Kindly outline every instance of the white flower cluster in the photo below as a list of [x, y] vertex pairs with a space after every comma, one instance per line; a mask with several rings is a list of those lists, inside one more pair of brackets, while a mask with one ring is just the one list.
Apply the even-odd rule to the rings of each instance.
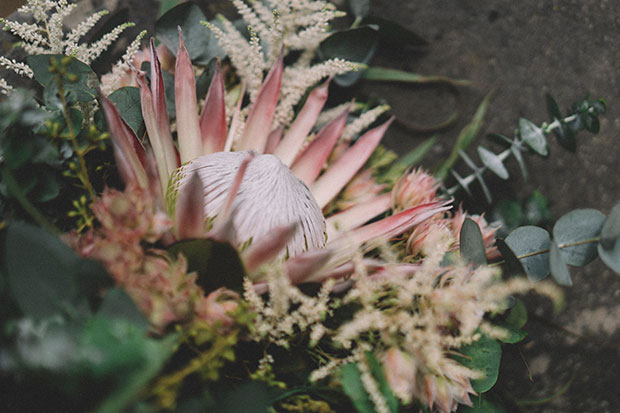
[[342, 15], [331, 3], [325, 1], [309, 0], [247, 0], [233, 0], [234, 5], [249, 27], [250, 35], [249, 42], [232, 23], [222, 16], [218, 16], [219, 22], [215, 24], [205, 23], [213, 32], [219, 40], [219, 44], [229, 57], [239, 76], [245, 83], [251, 102], [255, 99], [263, 80], [263, 73], [274, 63], [281, 53], [286, 56], [292, 51], [297, 50], [301, 52], [295, 63], [286, 67], [282, 79], [281, 96], [276, 113], [276, 125], [287, 125], [293, 117], [293, 108], [304, 95], [308, 88], [323, 78], [348, 72], [357, 68], [355, 64], [339, 59], [333, 59], [311, 66], [311, 60], [315, 57], [318, 46], [329, 34], [329, 21]]
[[[89, 64], [103, 53], [120, 35], [125, 29], [134, 25], [133, 23], [126, 23], [118, 26], [98, 40], [92, 43], [80, 43], [80, 40], [108, 11], [99, 11], [80, 23], [71, 31], [65, 30], [64, 21], [76, 7], [75, 3], [70, 3], [66, 0], [28, 0], [26, 4], [19, 8], [18, 12], [24, 14], [31, 14], [34, 19], [34, 23], [21, 22], [4, 19], [0, 19], [3, 29], [22, 39], [20, 45], [29, 55], [46, 54], [63, 54], [69, 56], [73, 56], [84, 63]], [[32, 71], [24, 64], [2, 57], [0, 65], [21, 75], [32, 77]], [[2, 92], [7, 93], [11, 89], [5, 80], [1, 80], [0, 85]]]

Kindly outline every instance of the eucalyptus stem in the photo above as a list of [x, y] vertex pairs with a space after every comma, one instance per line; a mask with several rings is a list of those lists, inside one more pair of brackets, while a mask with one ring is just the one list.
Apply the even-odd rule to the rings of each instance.
[[[84, 157], [85, 152], [80, 147], [77, 141], [77, 137], [73, 127], [65, 95], [64, 86], [62, 76], [63, 73], [60, 72], [57, 65], [55, 74], [58, 90], [58, 95], [63, 108], [63, 115], [68, 129], [70, 141], [78, 159], [80, 167], [80, 171], [76, 175], [89, 194], [91, 200], [95, 200], [96, 196], [94, 189], [90, 181]], [[52, 61], [52, 67], [54, 68], [54, 64]]]

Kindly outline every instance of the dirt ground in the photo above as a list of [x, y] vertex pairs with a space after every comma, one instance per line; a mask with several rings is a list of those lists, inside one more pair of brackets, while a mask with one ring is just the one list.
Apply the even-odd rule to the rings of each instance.
[[[548, 92], [554, 96], [562, 109], [589, 93], [594, 98], [606, 98], [609, 112], [602, 116], [600, 133], [594, 136], [586, 132], [578, 135], [578, 148], [575, 154], [565, 151], [551, 138], [551, 155], [545, 160], [533, 156], [526, 159], [531, 175], [526, 183], [510, 161], [511, 181], [495, 186], [498, 196], [526, 197], [537, 188], [548, 198], [555, 220], [574, 208], [597, 208], [606, 214], [620, 199], [620, 144], [620, 82], [617, 70], [620, 59], [620, 3], [614, 0], [525, 0], [517, 2], [506, 0], [485, 1], [471, 0], [373, 0], [373, 15], [393, 20], [411, 29], [431, 43], [425, 54], [413, 52], [380, 56], [374, 63], [428, 75], [435, 74], [474, 81], [472, 86], [459, 88], [460, 121], [439, 133], [440, 141], [432, 156], [436, 159], [445, 154], [484, 96], [492, 89], [496, 89], [478, 142], [483, 143], [485, 133], [496, 132], [511, 136], [521, 115], [539, 124], [547, 119], [544, 96]], [[526, 328], [530, 334], [524, 342], [506, 349], [496, 395], [508, 403], [508, 411], [551, 412], [619, 412], [620, 406], [620, 278], [598, 261], [582, 269], [572, 269], [574, 287], [566, 289], [566, 308], [555, 316], [549, 304], [530, 296], [527, 301], [531, 315]], [[441, 121], [455, 106], [454, 96], [446, 89], [434, 86], [415, 87], [398, 84], [365, 84], [364, 92], [386, 98], [397, 116], [417, 125], [428, 125]], [[391, 147], [403, 152], [418, 145], [428, 134], [416, 134], [397, 124], [388, 132], [387, 141]], [[126, 20], [139, 20], [148, 30], [155, 16], [141, 14], [155, 2], [135, 0], [130, 2], [107, 0], [110, 5], [128, 6]], [[107, 1], [92, 0], [97, 6]]]
[[[479, 143], [484, 142], [485, 133], [497, 132], [511, 137], [520, 116], [539, 124], [547, 119], [544, 94], [551, 93], [563, 109], [589, 92], [592, 98], [605, 98], [609, 111], [602, 116], [600, 133], [594, 136], [586, 132], [579, 135], [577, 152], [573, 154], [563, 149], [551, 138], [551, 153], [547, 160], [532, 156], [526, 159], [531, 175], [527, 183], [521, 178], [512, 160], [511, 181], [506, 187], [525, 198], [536, 188], [548, 199], [555, 219], [576, 208], [597, 208], [606, 214], [620, 199], [620, 85], [618, 71], [620, 60], [620, 3], [602, 0], [527, 1], [417, 0], [373, 2], [372, 14], [399, 22], [430, 41], [430, 49], [423, 55], [411, 53], [399, 59], [387, 58], [375, 62], [423, 74], [437, 74], [474, 81], [473, 87], [460, 88], [462, 115], [457, 125], [440, 133], [441, 143], [437, 155], [444, 155], [483, 97], [493, 88], [498, 88], [489, 108]], [[575, 286], [566, 289], [566, 308], [556, 316], [543, 301], [530, 298], [528, 302], [532, 316], [526, 327], [530, 334], [526, 340], [505, 353], [497, 394], [514, 402], [508, 410], [538, 412], [619, 412], [620, 406], [620, 278], [598, 260], [584, 268], [571, 270]], [[398, 116], [420, 125], [436, 122], [449, 113], [453, 104], [450, 94], [436, 88], [408, 88], [401, 85], [372, 85], [365, 88], [371, 93], [384, 96]], [[403, 128], [393, 127], [388, 138], [391, 145], [404, 150], [419, 143], [423, 135], [413, 136]]]

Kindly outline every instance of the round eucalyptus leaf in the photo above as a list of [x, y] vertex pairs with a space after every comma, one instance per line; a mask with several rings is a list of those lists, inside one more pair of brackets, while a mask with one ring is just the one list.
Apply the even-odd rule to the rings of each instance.
[[460, 348], [460, 352], [467, 357], [454, 356], [456, 360], [463, 365], [473, 370], [482, 372], [484, 377], [471, 382], [472, 387], [476, 392], [483, 393], [491, 389], [497, 380], [498, 376], [502, 352], [501, 347], [497, 340], [488, 337], [484, 335], [479, 340], [469, 345]]
[[551, 242], [549, 234], [546, 230], [535, 226], [525, 226], [515, 229], [504, 241], [517, 257], [521, 263], [529, 279], [533, 281], [538, 281], [543, 279], [548, 276], [550, 272], [549, 263], [549, 250]]
[[564, 260], [564, 258], [557, 245], [554, 241], [551, 245], [549, 260], [550, 260], [550, 270], [553, 277], [556, 282], [561, 285], [568, 286], [572, 286], [572, 282], [568, 268]]
[[617, 242], [618, 238], [620, 238], [620, 204], [613, 207], [606, 219], [601, 231], [600, 236], [600, 242], [604, 249], [613, 249]]
[[486, 255], [486, 251], [480, 228], [474, 221], [469, 218], [466, 218], [461, 228], [459, 236], [460, 250], [461, 254], [465, 259], [478, 265], [485, 265], [487, 262]]
[[501, 159], [496, 154], [481, 146], [478, 146], [478, 154], [483, 164], [499, 177], [505, 180], [509, 178], [509, 174]]
[[614, 249], [605, 249], [600, 243], [598, 246], [598, 253], [602, 261], [611, 269], [616, 273], [620, 275], [620, 242], [616, 242]]
[[601, 229], [605, 220], [605, 216], [600, 211], [592, 209], [577, 209], [566, 214], [559, 219], [554, 226], [553, 231], [554, 240], [558, 245], [567, 264], [575, 266], [583, 266], [594, 260], [597, 256], [596, 242], [587, 242], [594, 239], [601, 233]]
[[519, 131], [520, 135], [523, 140], [533, 151], [542, 156], [548, 156], [548, 150], [546, 138], [543, 133], [541, 128], [537, 126], [530, 121], [524, 118], [519, 118]]

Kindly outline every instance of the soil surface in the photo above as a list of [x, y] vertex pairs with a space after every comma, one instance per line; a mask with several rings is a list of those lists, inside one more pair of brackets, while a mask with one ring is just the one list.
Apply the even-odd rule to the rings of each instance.
[[[520, 116], [539, 124], [547, 120], [544, 93], [552, 93], [563, 110], [589, 93], [594, 98], [605, 98], [609, 111], [601, 117], [601, 129], [597, 135], [579, 133], [576, 153], [567, 152], [550, 137], [550, 155], [546, 160], [531, 155], [526, 160], [531, 175], [527, 183], [520, 175], [514, 161], [507, 161], [512, 178], [506, 182], [494, 182], [493, 191], [495, 198], [525, 199], [537, 188], [548, 199], [555, 219], [576, 208], [596, 208], [606, 214], [620, 199], [620, 83], [618, 72], [620, 57], [620, 4], [614, 0], [536, 0], [483, 2], [475, 0], [374, 0], [371, 11], [373, 15], [395, 21], [416, 32], [431, 44], [425, 52], [381, 53], [372, 63], [429, 75], [440, 75], [471, 80], [474, 85], [458, 88], [458, 99], [452, 90], [434, 85], [421, 87], [399, 84], [364, 84], [363, 92], [386, 99], [399, 119], [420, 127], [440, 123], [457, 106], [462, 114], [456, 124], [439, 132], [439, 142], [426, 166], [448, 153], [461, 128], [466, 124], [485, 95], [495, 89], [478, 142], [496, 151], [483, 137], [493, 132], [512, 136]], [[507, 411], [550, 412], [620, 412], [620, 278], [598, 260], [584, 268], [571, 269], [574, 287], [565, 289], [566, 307], [558, 314], [553, 314], [549, 303], [535, 297], [526, 299], [531, 318], [526, 327], [530, 335], [520, 344], [506, 347], [500, 377], [493, 394], [507, 404]], [[138, 21], [135, 33], [145, 27], [151, 34], [156, 8], [154, 0], [91, 0], [97, 9], [104, 4], [122, 10], [123, 21]], [[430, 133], [414, 133], [399, 123], [390, 129], [386, 140], [389, 146], [403, 153], [419, 144]], [[457, 169], [466, 175], [468, 170], [461, 164]], [[474, 150], [470, 150], [472, 157], [477, 160]], [[469, 204], [465, 194], [459, 194]]]

